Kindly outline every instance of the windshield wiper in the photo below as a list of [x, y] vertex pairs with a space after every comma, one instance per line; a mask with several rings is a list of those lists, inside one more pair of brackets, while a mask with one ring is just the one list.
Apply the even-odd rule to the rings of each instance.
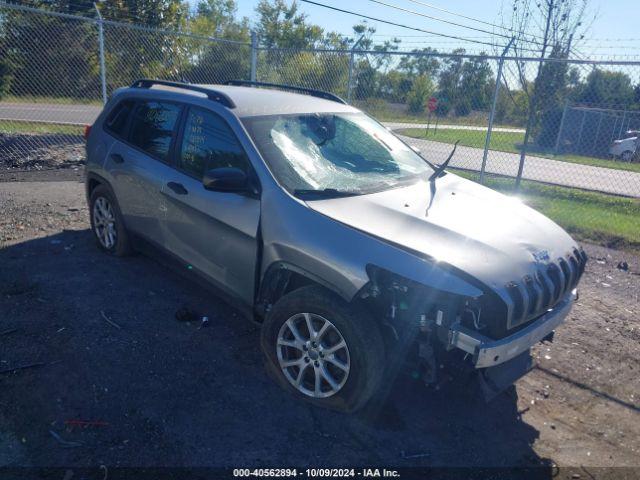
[[440, 165], [436, 168], [433, 174], [429, 177], [430, 191], [430, 200], [428, 205], [426, 209], [425, 216], [429, 217], [428, 216], [430, 209], [433, 204], [436, 192], [435, 180], [442, 174], [452, 158], [456, 150], [459, 140], [455, 142], [453, 149], [446, 160]]
[[303, 198], [332, 198], [345, 197], [359, 195], [359, 193], [355, 192], [351, 192], [339, 190], [334, 188], [325, 188], [323, 189], [295, 189], [293, 192], [295, 196]]
[[434, 172], [429, 178], [430, 182], [441, 176], [445, 169], [447, 167], [455, 152], [458, 144], [460, 140], [457, 140], [454, 145], [453, 149], [446, 160], [441, 164], [437, 166]]

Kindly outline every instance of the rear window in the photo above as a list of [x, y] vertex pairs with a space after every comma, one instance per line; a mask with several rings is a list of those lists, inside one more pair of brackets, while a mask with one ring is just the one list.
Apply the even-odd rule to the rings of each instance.
[[129, 117], [135, 104], [135, 100], [125, 100], [116, 105], [107, 118], [105, 124], [106, 129], [116, 135], [122, 137], [126, 137], [126, 130]]
[[132, 123], [129, 135], [129, 141], [133, 144], [156, 158], [164, 161], [168, 159], [171, 143], [181, 109], [179, 105], [170, 103], [151, 101], [141, 101], [136, 105], [133, 115]]

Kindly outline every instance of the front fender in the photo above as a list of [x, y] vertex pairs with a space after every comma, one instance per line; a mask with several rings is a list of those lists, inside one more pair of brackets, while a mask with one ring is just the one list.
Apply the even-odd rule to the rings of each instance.
[[412, 252], [332, 219], [311, 209], [303, 202], [292, 198], [283, 192], [279, 195], [271, 190], [263, 195], [262, 216], [263, 255], [261, 265], [261, 278], [265, 278], [268, 269], [274, 264], [280, 263], [291, 266], [313, 277], [319, 283], [334, 291], [348, 302], [370, 281], [366, 266], [372, 264], [429, 287], [454, 294], [475, 297], [482, 294], [482, 289], [462, 277], [445, 263], [423, 258]]

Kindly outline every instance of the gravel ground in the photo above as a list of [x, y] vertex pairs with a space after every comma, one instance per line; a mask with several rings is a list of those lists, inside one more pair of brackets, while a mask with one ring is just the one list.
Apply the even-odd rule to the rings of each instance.
[[82, 136], [66, 134], [15, 134], [0, 133], [0, 182], [15, 181], [55, 181], [81, 179], [85, 161], [84, 142]]
[[[0, 405], [0, 466], [288, 466], [299, 465], [487, 466], [566, 465], [568, 477], [601, 478], [608, 472], [594, 467], [640, 466], [640, 258], [630, 253], [585, 244], [590, 260], [580, 287], [581, 298], [552, 343], [535, 347], [538, 367], [517, 383], [517, 392], [507, 392], [488, 404], [464, 394], [465, 386], [453, 382], [434, 392], [406, 378], [399, 379], [387, 404], [381, 411], [349, 416], [314, 409], [282, 392], [266, 374], [258, 346], [258, 329], [211, 294], [155, 260], [140, 255], [119, 259], [100, 254], [90, 234], [82, 183], [69, 181], [0, 183]], [[211, 317], [210, 326], [175, 321], [174, 312], [184, 305]], [[616, 267], [621, 261], [629, 263], [627, 272]], [[10, 370], [34, 364], [31, 368]]]

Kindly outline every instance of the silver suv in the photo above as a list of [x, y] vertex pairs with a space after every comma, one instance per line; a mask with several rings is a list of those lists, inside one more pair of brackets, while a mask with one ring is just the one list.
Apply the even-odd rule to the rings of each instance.
[[435, 166], [370, 117], [328, 92], [252, 82], [232, 81], [225, 85], [196, 85], [141, 79], [130, 87], [117, 90], [87, 134], [87, 193], [93, 230], [100, 248], [118, 256], [150, 245], [182, 263], [188, 275], [204, 280], [261, 327], [261, 344], [270, 371], [283, 387], [319, 406], [353, 412], [373, 398], [381, 398], [399, 373], [409, 371], [429, 383], [437, 382], [443, 367], [470, 370], [488, 399], [531, 369], [530, 346], [547, 339], [570, 312], [587, 255], [560, 227], [542, 215], [511, 198], [444, 171], [445, 164]]

